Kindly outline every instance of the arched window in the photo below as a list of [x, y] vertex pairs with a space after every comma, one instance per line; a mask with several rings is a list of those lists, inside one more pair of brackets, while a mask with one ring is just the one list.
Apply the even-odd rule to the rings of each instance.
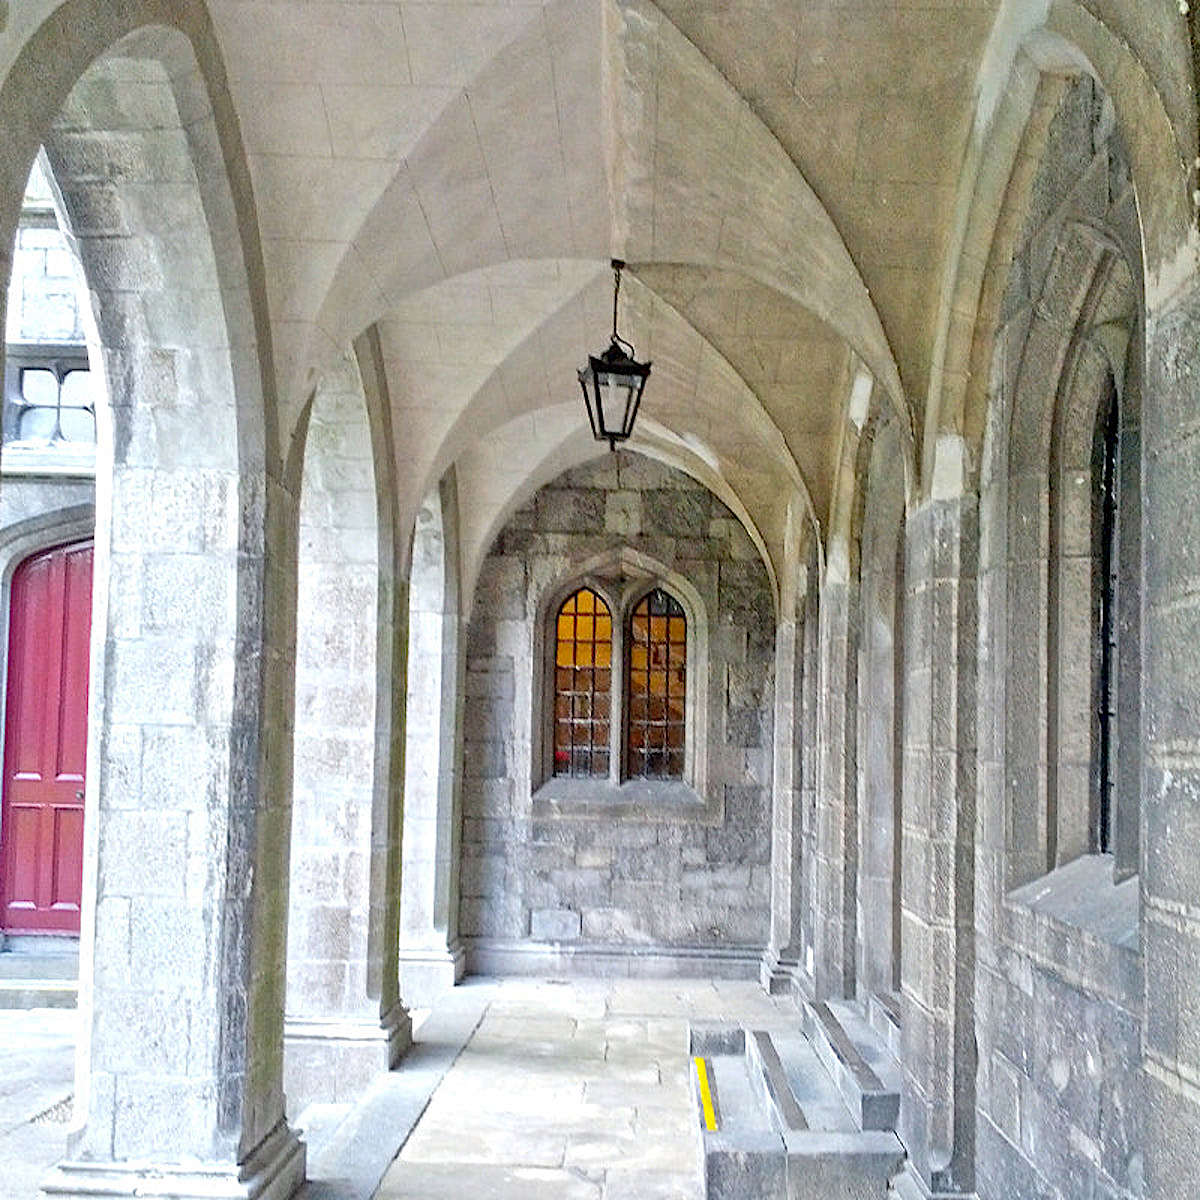
[[630, 778], [682, 779], [684, 771], [687, 627], [684, 610], [677, 600], [661, 588], [655, 588], [636, 605], [630, 620], [627, 684], [627, 771]]
[[610, 763], [612, 627], [610, 610], [602, 598], [589, 588], [581, 588], [566, 599], [557, 614], [554, 690], [554, 736], [553, 773], [558, 776], [608, 778]]
[[1095, 498], [1093, 519], [1095, 666], [1095, 728], [1096, 752], [1094, 756], [1095, 802], [1095, 848], [1105, 854], [1111, 850], [1117, 776], [1118, 723], [1118, 593], [1120, 517], [1119, 506], [1120, 468], [1120, 427], [1118, 401], [1114, 382], [1110, 374], [1105, 395], [1099, 409], [1095, 432], [1094, 473]]

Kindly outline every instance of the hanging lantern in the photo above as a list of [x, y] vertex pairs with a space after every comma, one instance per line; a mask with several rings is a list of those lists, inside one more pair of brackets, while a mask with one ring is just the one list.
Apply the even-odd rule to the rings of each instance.
[[617, 328], [617, 311], [621, 271], [626, 264], [613, 258], [614, 279], [613, 324], [610, 346], [599, 356], [589, 356], [587, 367], [580, 369], [578, 373], [593, 434], [596, 440], [609, 442], [610, 450], [614, 450], [618, 441], [626, 441], [631, 435], [644, 388], [651, 371], [651, 364], [635, 362], [633, 346], [618, 335]]

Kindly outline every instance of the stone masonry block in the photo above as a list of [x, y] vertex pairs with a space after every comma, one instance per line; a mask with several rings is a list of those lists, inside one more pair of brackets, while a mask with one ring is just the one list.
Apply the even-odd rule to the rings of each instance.
[[531, 936], [536, 940], [551, 941], [577, 940], [581, 931], [581, 916], [578, 912], [567, 909], [539, 909], [531, 912], [530, 925]]

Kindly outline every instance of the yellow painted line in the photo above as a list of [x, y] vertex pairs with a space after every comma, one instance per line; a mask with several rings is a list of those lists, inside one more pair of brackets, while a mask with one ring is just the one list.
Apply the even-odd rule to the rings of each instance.
[[706, 1062], [702, 1057], [695, 1057], [694, 1062], [698, 1078], [700, 1094], [706, 1129], [711, 1132], [717, 1131], [717, 1122], [708, 1077]]

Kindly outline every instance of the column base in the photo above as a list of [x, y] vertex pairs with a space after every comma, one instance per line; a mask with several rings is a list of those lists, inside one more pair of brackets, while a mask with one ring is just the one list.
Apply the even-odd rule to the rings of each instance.
[[185, 1164], [147, 1160], [115, 1162], [64, 1162], [55, 1167], [41, 1185], [41, 1196], [62, 1200], [134, 1200], [289, 1200], [305, 1180], [306, 1148], [284, 1122], [241, 1164], [189, 1162]]
[[450, 946], [437, 948], [401, 947], [399, 953], [399, 971], [401, 995], [409, 1008], [428, 1008], [441, 996], [452, 989], [462, 978], [465, 972], [466, 958], [462, 944], [456, 939]]
[[931, 1189], [910, 1161], [900, 1173], [891, 1181], [889, 1193], [895, 1192], [897, 1200], [975, 1200], [975, 1192], [950, 1191]]
[[412, 1026], [407, 1010], [397, 1002], [382, 1019], [358, 1018], [326, 1019], [286, 1017], [284, 1033], [284, 1090], [293, 1119], [311, 1103], [343, 1103], [357, 1101], [378, 1076], [394, 1068], [412, 1043]]
[[796, 990], [795, 978], [799, 965], [799, 956], [791, 956], [787, 950], [779, 952], [769, 949], [764, 953], [760, 966], [760, 984], [769, 995], [792, 995]]

